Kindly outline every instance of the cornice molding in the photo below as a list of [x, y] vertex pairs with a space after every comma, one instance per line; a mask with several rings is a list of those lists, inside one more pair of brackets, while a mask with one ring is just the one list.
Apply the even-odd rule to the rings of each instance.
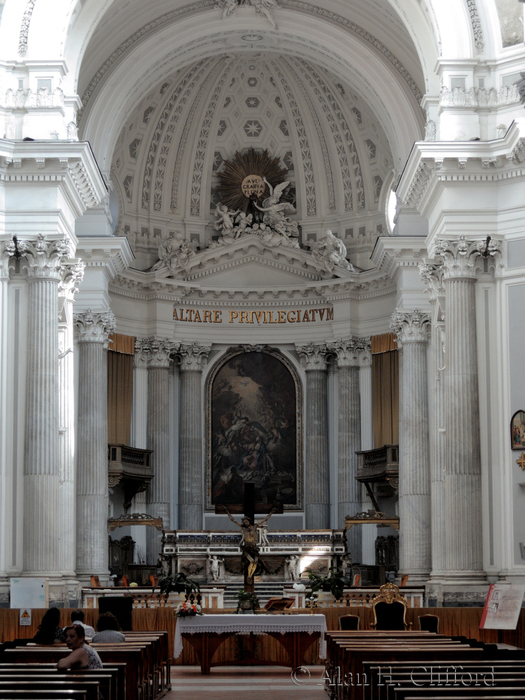
[[432, 190], [443, 183], [472, 182], [484, 182], [489, 183], [525, 176], [525, 144], [520, 138], [519, 128], [514, 122], [503, 138], [487, 142], [417, 142], [412, 150], [397, 188], [398, 199], [406, 206], [416, 209], [423, 215], [428, 216], [428, 204]]
[[371, 257], [372, 261], [379, 271], [391, 277], [395, 270], [401, 267], [417, 267], [420, 263], [428, 254], [425, 236], [382, 236], [377, 239], [375, 247]]
[[0, 181], [17, 184], [25, 182], [63, 183], [70, 195], [68, 199], [76, 204], [76, 217], [80, 216], [89, 208], [99, 205], [107, 195], [107, 188], [88, 142], [37, 141], [27, 142], [2, 140], [0, 144]]
[[134, 259], [134, 256], [128, 241], [126, 237], [104, 237], [79, 237], [76, 252], [77, 257], [82, 259], [87, 268], [102, 267], [106, 269], [110, 280], [113, 280], [118, 274], [122, 273], [129, 268]]

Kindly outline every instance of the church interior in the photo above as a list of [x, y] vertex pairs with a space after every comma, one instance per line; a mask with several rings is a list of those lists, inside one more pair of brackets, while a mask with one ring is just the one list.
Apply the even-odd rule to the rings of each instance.
[[525, 141], [524, 4], [515, 0], [103, 0], [0, 0], [0, 607], [10, 607], [12, 579], [45, 578], [51, 606], [84, 608], [93, 588], [108, 589], [117, 578], [146, 587], [157, 577], [182, 573], [198, 581], [220, 608], [243, 583], [244, 516], [257, 529], [255, 587], [263, 595], [301, 595], [309, 575], [342, 570], [356, 588], [401, 582], [420, 607], [483, 607], [490, 583], [525, 584], [525, 375], [522, 371], [525, 336]]

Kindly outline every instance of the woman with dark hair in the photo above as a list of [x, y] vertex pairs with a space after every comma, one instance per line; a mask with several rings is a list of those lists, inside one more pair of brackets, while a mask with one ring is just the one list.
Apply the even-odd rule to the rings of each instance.
[[85, 640], [85, 633], [84, 628], [78, 625], [71, 625], [65, 629], [67, 647], [72, 650], [68, 656], [59, 660], [57, 664], [57, 669], [67, 669], [71, 668], [90, 669], [96, 669], [104, 667], [98, 654]]
[[110, 612], [105, 613], [100, 615], [98, 619], [97, 626], [98, 632], [93, 636], [92, 641], [96, 643], [119, 643], [125, 641], [125, 637], [121, 632], [119, 623], [115, 615]]
[[33, 641], [38, 644], [51, 645], [55, 643], [62, 643], [66, 641], [64, 632], [60, 626], [60, 609], [53, 607], [46, 611]]

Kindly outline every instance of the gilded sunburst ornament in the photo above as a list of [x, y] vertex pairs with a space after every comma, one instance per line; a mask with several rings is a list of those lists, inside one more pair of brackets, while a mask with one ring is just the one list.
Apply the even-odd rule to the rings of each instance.
[[219, 181], [218, 192], [221, 203], [226, 205], [230, 210], [247, 212], [250, 207], [250, 203], [254, 201], [258, 203], [261, 199], [269, 194], [264, 178], [274, 187], [286, 180], [287, 170], [281, 166], [279, 157], [272, 158], [267, 150], [260, 151], [250, 148], [244, 153], [236, 152], [232, 160], [225, 160], [222, 172], [218, 173]]

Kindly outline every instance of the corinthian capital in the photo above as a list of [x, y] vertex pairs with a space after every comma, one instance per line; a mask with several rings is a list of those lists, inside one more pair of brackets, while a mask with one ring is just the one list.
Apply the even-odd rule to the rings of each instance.
[[396, 334], [398, 342], [398, 347], [410, 343], [427, 343], [430, 327], [430, 318], [429, 314], [421, 312], [417, 309], [411, 312], [397, 309], [392, 315], [390, 325], [390, 329]]
[[5, 240], [0, 241], [0, 279], [9, 279], [9, 266], [10, 258], [14, 255], [16, 251], [16, 247], [13, 238]]
[[181, 371], [202, 371], [206, 364], [208, 355], [211, 349], [210, 345], [204, 346], [196, 342], [190, 345], [181, 344], [178, 351], [180, 362], [180, 367]]
[[63, 296], [67, 299], [72, 301], [74, 296], [78, 291], [79, 286], [83, 280], [86, 264], [80, 260], [72, 263], [64, 263], [63, 268], [63, 275], [59, 285], [59, 295]]
[[501, 252], [501, 242], [492, 240], [490, 237], [486, 240], [467, 240], [463, 235], [459, 239], [451, 240], [438, 240], [435, 249], [435, 255], [438, 262], [442, 262], [444, 267], [444, 279], [471, 278], [477, 278], [478, 269], [481, 269], [481, 258], [494, 257], [498, 257]]
[[64, 238], [57, 240], [47, 240], [42, 234], [38, 234], [36, 241], [30, 241], [24, 240], [18, 241], [17, 245], [19, 253], [25, 258], [29, 279], [52, 279], [60, 281], [63, 273], [63, 265], [70, 254], [70, 247], [68, 241]]
[[150, 339], [146, 338], [138, 338], [135, 340], [134, 353], [134, 368], [147, 368], [151, 352]]
[[300, 358], [301, 364], [306, 371], [319, 370], [326, 370], [327, 366], [326, 357], [328, 350], [327, 345], [316, 345], [311, 342], [303, 346], [296, 345], [296, 350]]
[[443, 297], [445, 293], [443, 283], [444, 266], [442, 262], [436, 263], [426, 261], [419, 264], [419, 270], [422, 281], [426, 284], [430, 302], [434, 304], [439, 297]]
[[371, 356], [370, 347], [370, 340], [363, 338], [351, 338], [346, 340], [341, 339], [327, 345], [328, 350], [336, 357], [338, 368], [351, 367], [359, 367], [370, 363]]
[[75, 314], [74, 319], [76, 333], [79, 342], [90, 343], [103, 343], [107, 348], [108, 336], [115, 331], [116, 325], [115, 316], [111, 310], [104, 312], [94, 312], [87, 310], [86, 312]]
[[151, 338], [149, 341], [149, 355], [148, 368], [168, 368], [169, 366], [172, 355], [178, 350], [179, 344], [166, 339]]

